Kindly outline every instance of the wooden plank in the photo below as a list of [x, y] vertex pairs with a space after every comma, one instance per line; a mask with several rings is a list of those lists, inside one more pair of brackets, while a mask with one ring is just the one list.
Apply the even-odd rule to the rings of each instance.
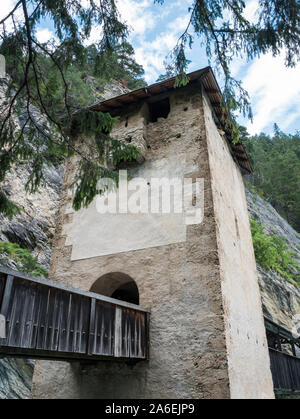
[[5, 338], [0, 338], [0, 346], [6, 346], [8, 342], [8, 339], [10, 327], [10, 316], [9, 309], [12, 303], [13, 284], [14, 278], [12, 275], [5, 275], [4, 284], [1, 286], [3, 287], [2, 292], [2, 299], [1, 304], [0, 313], [3, 317], [2, 316], [2, 321], [5, 322]]
[[45, 347], [46, 338], [47, 334], [47, 319], [49, 302], [50, 294], [51, 289], [44, 286], [43, 285], [40, 289], [40, 307], [39, 311], [38, 324], [37, 329], [38, 327], [37, 339], [36, 348], [39, 349], [44, 349]]
[[108, 355], [113, 355], [114, 353], [114, 334], [115, 312], [115, 306], [106, 304], [104, 306], [105, 315], [105, 319], [104, 324], [105, 324], [104, 335], [104, 342], [105, 354]]
[[129, 350], [126, 355], [132, 358], [146, 358], [146, 343], [145, 338], [146, 340], [145, 325], [145, 314], [130, 310], [128, 313], [128, 322], [130, 326], [128, 329], [128, 346]]
[[135, 358], [137, 357], [138, 345], [138, 322], [137, 312], [131, 311], [129, 313], [129, 319], [131, 331], [129, 338], [130, 339], [129, 344], [130, 351], [129, 354], [130, 358]]
[[61, 305], [61, 316], [60, 325], [59, 338], [58, 351], [64, 352], [68, 352], [69, 350], [69, 332], [68, 334], [69, 327], [69, 323], [71, 304], [72, 294], [64, 293], [62, 294]]
[[13, 285], [14, 277], [11, 275], [7, 275], [4, 288], [3, 296], [2, 300], [0, 313], [5, 316], [7, 315], [8, 309], [10, 302], [11, 294]]
[[300, 359], [272, 349], [269, 349], [272, 375], [275, 389], [279, 390], [294, 391], [300, 391]]
[[78, 353], [80, 352], [80, 334], [81, 336], [80, 323], [81, 303], [81, 299], [80, 297], [76, 295], [77, 296], [74, 295], [73, 301], [75, 302], [74, 309], [73, 307], [74, 313], [73, 322], [73, 326], [72, 326], [74, 331], [73, 335], [74, 339], [73, 346], [73, 352]]
[[117, 357], [121, 357], [122, 355], [122, 309], [116, 306], [115, 311], [115, 318], [114, 337], [114, 356]]
[[60, 328], [61, 317], [61, 313], [62, 291], [58, 290], [55, 290], [55, 292], [52, 296], [53, 300], [53, 310], [52, 319], [51, 330], [49, 330], [50, 334], [49, 335], [49, 342], [47, 346], [47, 350], [57, 351], [59, 342]]
[[0, 345], [5, 348], [1, 349], [1, 353], [11, 353], [20, 356], [30, 353], [33, 358], [40, 358], [44, 356], [63, 359], [69, 354], [71, 359], [89, 358], [94, 359], [131, 358], [143, 359], [146, 352], [146, 337], [145, 324], [146, 312], [122, 306], [78, 293], [71, 293], [66, 290], [23, 278], [23, 276], [5, 279], [0, 274], [2, 294], [1, 308], [6, 313], [7, 327], [8, 332], [6, 338], [0, 340]]
[[45, 286], [42, 286], [38, 284], [35, 284], [35, 291], [36, 295], [35, 302], [35, 306], [33, 314], [33, 320], [32, 329], [31, 342], [30, 347], [33, 348], [37, 349], [38, 345], [38, 334], [40, 330], [41, 326], [41, 314], [42, 308], [46, 303], [46, 290]]
[[24, 303], [23, 308], [21, 325], [22, 331], [20, 346], [23, 348], [31, 348], [32, 336], [33, 332], [34, 314], [36, 307], [37, 292], [36, 288], [38, 287], [34, 284], [23, 281], [22, 286], [23, 291], [24, 289]]
[[53, 337], [53, 327], [55, 320], [56, 313], [55, 310], [56, 302], [57, 290], [55, 289], [50, 289], [47, 307], [47, 312], [45, 329], [45, 333], [43, 345], [42, 349], [47, 350], [51, 350], [52, 343]]
[[136, 320], [137, 324], [136, 329], [136, 339], [135, 354], [136, 358], [146, 358], [146, 338], [145, 329], [146, 317], [144, 313], [140, 313], [136, 312], [135, 314], [136, 316]]
[[95, 316], [96, 304], [96, 300], [93, 298], [92, 297], [90, 304], [90, 314], [89, 327], [88, 346], [88, 354], [91, 355], [94, 353], [95, 347]]
[[91, 299], [83, 297], [85, 298], [81, 298], [81, 304], [80, 319], [79, 326], [80, 334], [79, 353], [83, 354], [86, 353], [88, 344], [89, 323], [90, 305], [90, 300]]
[[20, 280], [15, 279], [13, 284], [12, 303], [10, 313], [8, 338], [7, 343], [8, 346], [21, 347], [21, 341], [24, 328], [24, 314], [25, 308], [26, 290], [23, 284]]
[[113, 355], [114, 351], [113, 343], [114, 329], [114, 321], [115, 315], [114, 313], [115, 307], [111, 305], [100, 302], [96, 302], [95, 313], [95, 337], [94, 350], [93, 355]]
[[68, 351], [70, 352], [74, 352], [75, 344], [75, 333], [74, 329], [76, 312], [77, 308], [77, 302], [76, 297], [73, 293], [72, 295], [70, 311], [69, 323], [68, 332], [69, 337], [68, 346]]
[[0, 273], [0, 308], [2, 304], [2, 300], [5, 286], [6, 279], [6, 275]]
[[76, 322], [75, 326], [76, 340], [76, 353], [86, 353], [87, 345], [87, 339], [89, 323], [89, 310], [90, 306], [88, 297], [77, 296], [78, 302], [78, 308]]
[[129, 310], [127, 309], [123, 309], [122, 312], [122, 328], [121, 332], [122, 338], [121, 355], [120, 356], [128, 358], [130, 357], [130, 342], [131, 328], [129, 316]]
[[139, 306], [134, 304], [128, 303], [127, 302], [115, 299], [98, 294], [74, 288], [60, 283], [45, 279], [41, 278], [32, 277], [7, 268], [1, 267], [0, 272], [20, 278], [25, 279], [38, 284], [53, 288], [58, 289], [72, 293], [96, 299], [97, 301], [101, 301], [123, 307], [134, 309], [138, 311], [145, 312], [150, 312], [150, 310]]

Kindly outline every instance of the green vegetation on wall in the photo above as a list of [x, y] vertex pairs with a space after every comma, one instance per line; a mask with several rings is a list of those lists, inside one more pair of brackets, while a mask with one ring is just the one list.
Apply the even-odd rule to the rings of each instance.
[[253, 168], [253, 173], [251, 181], [257, 192], [267, 200], [296, 230], [300, 232], [300, 133], [293, 135], [288, 135], [284, 133], [275, 125], [274, 130], [274, 136], [262, 134], [250, 137], [244, 128], [241, 128], [242, 141], [245, 146]]
[[293, 259], [294, 252], [290, 250], [284, 238], [276, 235], [271, 236], [264, 233], [264, 225], [255, 220], [250, 219], [251, 230], [256, 260], [258, 264], [268, 270], [272, 270], [278, 272], [279, 274], [293, 283], [300, 286], [300, 267]]
[[20, 247], [14, 243], [0, 241], [0, 265], [6, 265], [7, 258], [13, 260], [16, 264], [16, 269], [22, 272], [36, 276], [41, 276], [48, 277], [48, 273], [46, 269], [45, 269], [40, 265], [35, 257], [27, 250]]

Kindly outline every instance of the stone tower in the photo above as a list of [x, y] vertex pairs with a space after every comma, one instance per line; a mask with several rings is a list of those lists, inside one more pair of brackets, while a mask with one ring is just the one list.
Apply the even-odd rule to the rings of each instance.
[[94, 111], [108, 112], [121, 117], [111, 136], [137, 145], [141, 152], [140, 162], [131, 171], [131, 179], [142, 178], [150, 188], [153, 178], [204, 180], [204, 199], [193, 201], [188, 211], [199, 209], [203, 216], [187, 221], [186, 214], [129, 213], [99, 214], [96, 201], [88, 208], [75, 213], [71, 208], [72, 197], [69, 190], [76, 168], [76, 159], [70, 159], [67, 164], [52, 258], [51, 279], [76, 287], [136, 303], [151, 310], [150, 337], [150, 360], [132, 364], [108, 361], [90, 365], [75, 363], [40, 361], [36, 363], [32, 392], [34, 398], [274, 398], [273, 386], [252, 242], [242, 175], [251, 170], [242, 144], [232, 144], [230, 134], [223, 132], [219, 121], [221, 94], [211, 69], [207, 68], [190, 74], [190, 83], [185, 87], [174, 89], [174, 78], [112, 99], [92, 107]]

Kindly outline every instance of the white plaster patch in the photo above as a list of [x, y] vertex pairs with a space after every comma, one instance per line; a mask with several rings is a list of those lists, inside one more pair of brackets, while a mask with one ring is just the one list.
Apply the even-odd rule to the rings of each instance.
[[[87, 208], [74, 213], [72, 223], [64, 226], [64, 233], [67, 237], [66, 246], [72, 246], [71, 261], [78, 260], [136, 250], [167, 245], [186, 241], [186, 226], [185, 213], [153, 214], [149, 212], [145, 214], [120, 213], [112, 214], [100, 214], [97, 210], [96, 200]], [[142, 178], [146, 180], [146, 186], [141, 195], [148, 195], [147, 184], [153, 178], [184, 179], [184, 175], [196, 171], [196, 166], [186, 167], [185, 156], [172, 156], [171, 158], [154, 161], [148, 161], [130, 174], [135, 178]], [[175, 197], [173, 193], [171, 200]], [[72, 212], [68, 209], [68, 213]]]

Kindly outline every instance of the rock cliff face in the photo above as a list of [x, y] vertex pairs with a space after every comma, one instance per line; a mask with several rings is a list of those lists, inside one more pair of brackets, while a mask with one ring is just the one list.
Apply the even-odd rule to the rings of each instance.
[[[9, 175], [5, 186], [11, 197], [23, 210], [21, 214], [10, 220], [0, 215], [0, 241], [9, 241], [17, 244], [33, 253], [38, 259], [39, 263], [47, 269], [49, 268], [51, 253], [51, 242], [54, 234], [56, 213], [58, 206], [63, 173], [63, 167], [56, 169], [54, 167], [46, 169], [46, 184], [39, 192], [33, 195], [26, 195], [24, 192], [24, 186], [27, 176], [27, 169], [24, 167], [12, 171]], [[11, 359], [0, 359], [0, 399], [21, 398], [28, 398], [30, 393], [34, 362], [26, 360], [9, 358]], [[6, 259], [1, 263], [11, 268], [15, 268], [15, 264], [12, 260]]]
[[[266, 270], [258, 265], [259, 282], [260, 286], [264, 313], [271, 318], [277, 323], [288, 328], [290, 330], [294, 330], [296, 317], [300, 315], [300, 288], [294, 285], [277, 274]], [[276, 234], [285, 238], [289, 246], [296, 254], [295, 259], [300, 266], [300, 236], [277, 212], [270, 204], [257, 195], [247, 191], [248, 210], [251, 218], [255, 218], [264, 225], [266, 233], [272, 234], [276, 230]]]
[[[0, 241], [9, 241], [17, 243], [31, 251], [45, 268], [49, 267], [51, 252], [51, 243], [55, 228], [55, 222], [58, 205], [63, 173], [63, 167], [56, 169], [54, 167], [46, 169], [46, 184], [39, 192], [33, 195], [26, 195], [24, 191], [27, 169], [23, 167], [15, 170], [8, 176], [6, 188], [13, 200], [23, 208], [23, 212], [11, 221], [0, 215]], [[268, 271], [258, 266], [259, 278], [263, 306], [265, 314], [271, 317], [274, 321], [293, 330], [295, 316], [300, 313], [300, 289], [273, 272]], [[33, 370], [33, 362], [19, 359], [0, 359], [0, 399], [21, 399], [29, 397]], [[278, 235], [285, 237], [289, 245], [297, 254], [297, 260], [300, 265], [300, 236], [276, 211], [271, 205], [258, 196], [247, 191], [247, 195], [249, 214], [252, 218], [256, 218], [263, 223], [268, 233], [276, 230]], [[124, 93], [128, 90], [118, 83], [114, 83], [106, 88], [102, 98], [106, 99]], [[5, 263], [13, 269], [14, 263], [9, 260]]]

